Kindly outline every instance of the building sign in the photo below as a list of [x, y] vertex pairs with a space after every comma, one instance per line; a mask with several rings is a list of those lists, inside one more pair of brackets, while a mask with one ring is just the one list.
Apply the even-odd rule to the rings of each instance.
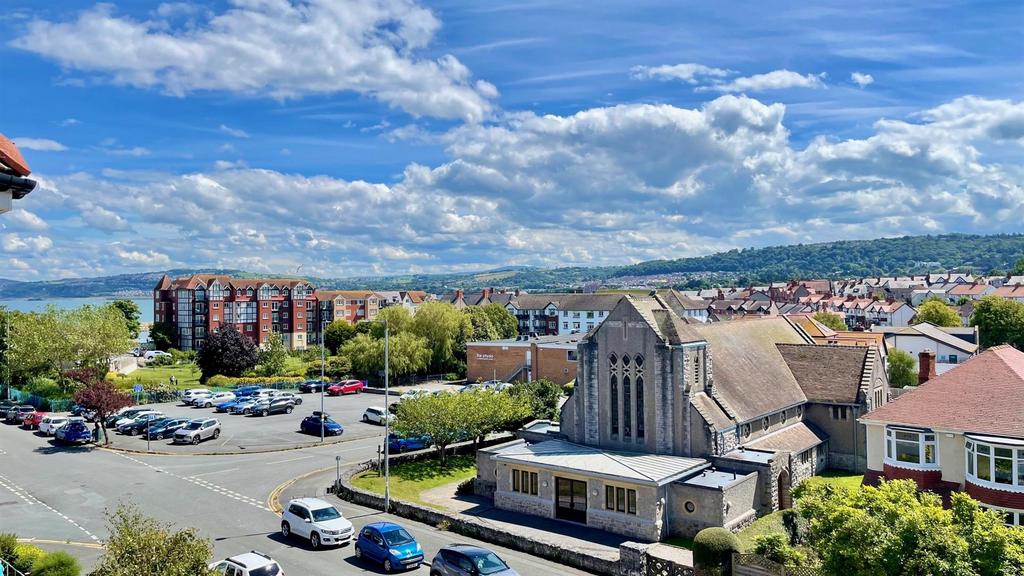
[[475, 356], [476, 360], [485, 360], [489, 361], [494, 360], [494, 355], [492, 354], [488, 354], [476, 353]]

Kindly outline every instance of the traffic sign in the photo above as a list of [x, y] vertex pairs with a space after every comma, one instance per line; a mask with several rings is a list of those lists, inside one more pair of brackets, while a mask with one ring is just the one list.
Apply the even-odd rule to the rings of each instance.
[[143, 392], [143, 385], [137, 383], [134, 387], [134, 393], [138, 394], [142, 392]]

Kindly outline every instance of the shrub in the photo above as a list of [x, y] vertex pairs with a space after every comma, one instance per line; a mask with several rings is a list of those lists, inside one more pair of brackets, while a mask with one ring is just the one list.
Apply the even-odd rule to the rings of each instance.
[[16, 551], [18, 544], [16, 535], [8, 533], [2, 533], [0, 536], [0, 559], [9, 563], [13, 563], [16, 558]]
[[31, 570], [32, 576], [79, 576], [80, 572], [80, 567], [76, 559], [65, 552], [61, 551], [47, 553], [37, 558], [32, 565]]
[[15, 559], [12, 563], [15, 569], [21, 572], [29, 573], [35, 561], [46, 553], [39, 548], [29, 544], [20, 543], [16, 545], [15, 554]]
[[218, 387], [231, 388], [240, 385], [264, 385], [281, 383], [296, 386], [306, 379], [299, 377], [259, 376], [230, 377], [219, 375], [210, 377], [205, 384], [210, 387]]
[[770, 533], [756, 536], [754, 539], [755, 546], [754, 550], [756, 554], [763, 556], [769, 560], [785, 566], [803, 566], [806, 562], [806, 558], [803, 553], [795, 549], [788, 543], [786, 535], [779, 533]]
[[58, 399], [66, 396], [58, 383], [51, 378], [43, 377], [35, 377], [28, 381], [23, 388], [24, 392], [44, 398]]
[[456, 489], [456, 495], [474, 495], [474, 482], [475, 478], [469, 478], [461, 482], [460, 482]]
[[724, 568], [730, 566], [732, 553], [740, 550], [740, 543], [736, 535], [724, 528], [718, 527], [712, 527], [699, 531], [693, 541], [693, 557], [696, 566], [700, 568], [714, 568], [719, 567]]
[[170, 366], [176, 364], [172, 355], [171, 357], [165, 356], [157, 356], [152, 359], [147, 361], [145, 365], [155, 367], [166, 366]]

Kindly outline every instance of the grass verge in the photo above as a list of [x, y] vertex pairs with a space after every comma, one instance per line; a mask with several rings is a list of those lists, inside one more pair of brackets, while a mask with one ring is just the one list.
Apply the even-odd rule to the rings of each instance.
[[201, 374], [198, 368], [191, 364], [183, 365], [144, 367], [138, 369], [129, 374], [120, 376], [115, 383], [117, 387], [130, 389], [136, 384], [141, 384], [145, 387], [158, 384], [163, 385], [170, 385], [170, 375], [176, 376], [178, 389], [185, 389], [199, 387], [199, 381]]
[[[453, 483], [459, 483], [476, 475], [476, 461], [473, 455], [449, 456], [443, 467], [438, 460], [428, 460], [394, 465], [390, 469], [391, 474], [390, 491], [392, 497], [438, 509], [437, 505], [425, 502], [419, 497], [423, 492], [441, 486]], [[384, 477], [376, 471], [370, 470], [358, 474], [352, 478], [352, 485], [367, 491], [384, 494]]]
[[859, 488], [863, 481], [863, 474], [854, 474], [849, 472], [834, 470], [827, 470], [819, 475], [813, 476], [804, 481], [813, 484], [831, 484], [836, 486], [840, 486], [855, 490]]

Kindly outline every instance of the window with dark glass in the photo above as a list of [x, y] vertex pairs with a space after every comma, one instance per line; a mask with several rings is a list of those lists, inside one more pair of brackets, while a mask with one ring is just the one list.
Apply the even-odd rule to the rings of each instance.
[[[643, 377], [637, 375], [636, 382], [636, 434], [637, 438], [645, 438], [645, 419], [644, 396], [644, 384]], [[637, 357], [638, 362], [641, 357]]]
[[632, 426], [631, 399], [631, 385], [630, 378], [628, 375], [623, 377], [622, 381], [623, 393], [623, 437], [630, 437], [632, 433], [631, 426]]
[[614, 435], [618, 435], [619, 431], [619, 416], [618, 393], [618, 383], [617, 376], [613, 374], [610, 378], [610, 387], [609, 391], [610, 401], [611, 427], [611, 433]]

